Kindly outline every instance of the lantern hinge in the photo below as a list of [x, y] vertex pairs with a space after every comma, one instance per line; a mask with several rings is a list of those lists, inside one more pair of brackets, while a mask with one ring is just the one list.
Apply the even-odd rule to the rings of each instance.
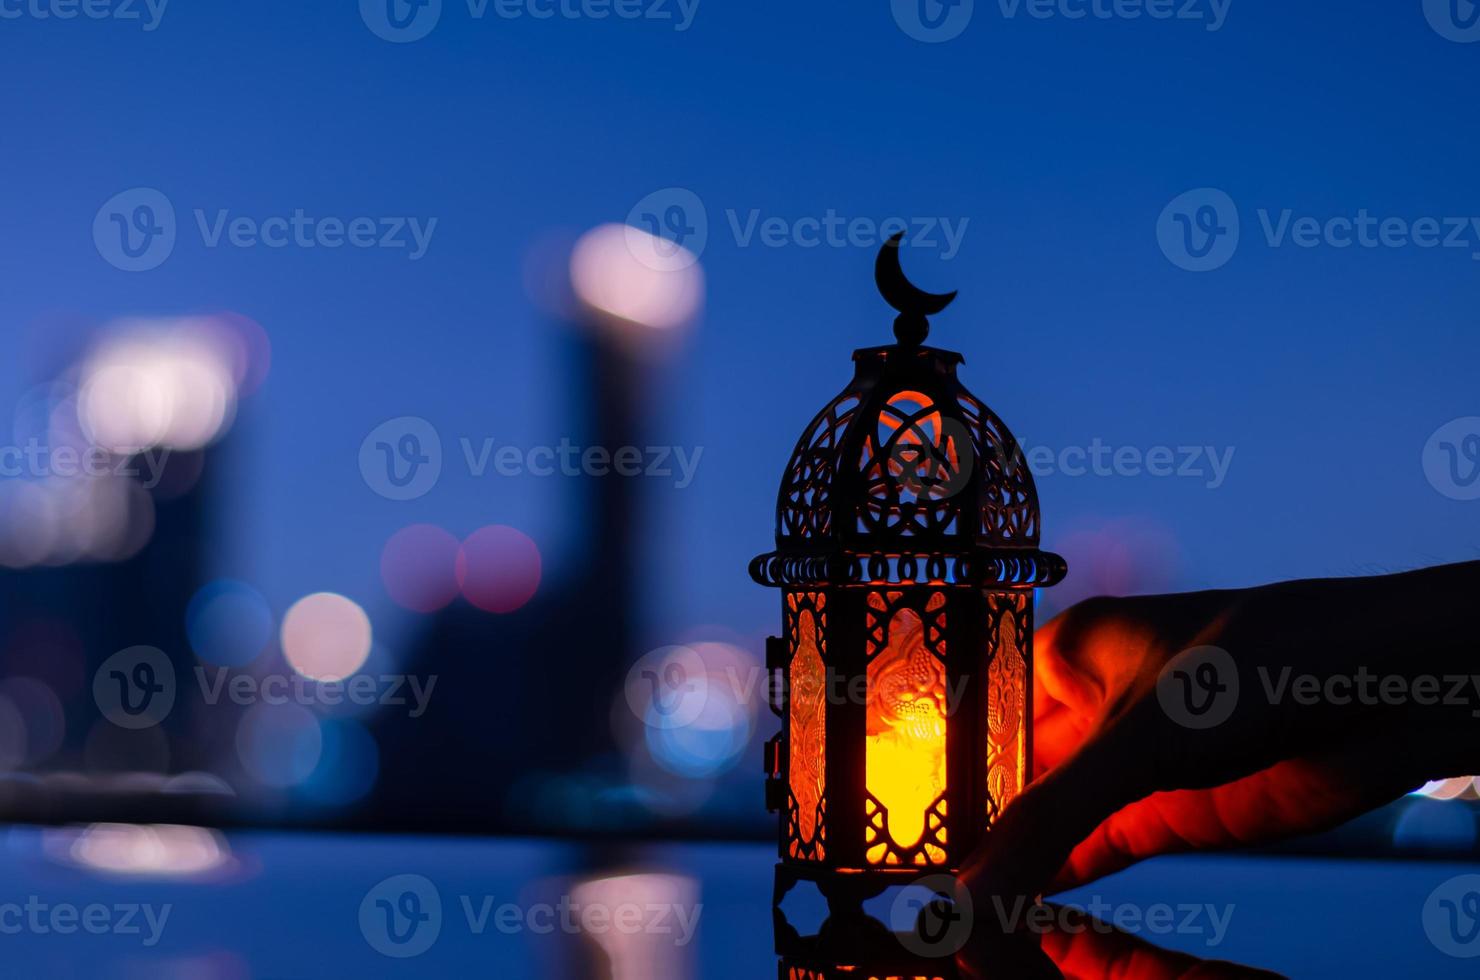
[[785, 640], [778, 636], [767, 636], [765, 644], [765, 653], [766, 669], [770, 671], [782, 670], [786, 667], [787, 647]]
[[765, 783], [765, 794], [767, 811], [773, 813], [780, 812], [785, 806], [786, 785], [783, 780], [776, 778], [768, 778]]
[[784, 765], [782, 741], [782, 736], [778, 734], [767, 741], [764, 745], [764, 770], [766, 775], [772, 777], [780, 777]]

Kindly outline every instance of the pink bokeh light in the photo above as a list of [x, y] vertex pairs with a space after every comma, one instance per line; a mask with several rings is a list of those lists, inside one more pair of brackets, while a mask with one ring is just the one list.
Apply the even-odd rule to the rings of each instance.
[[380, 566], [382, 580], [391, 599], [404, 608], [423, 613], [433, 612], [446, 606], [456, 598], [460, 591], [459, 566], [460, 543], [457, 538], [442, 528], [428, 524], [413, 524], [399, 530], [388, 539], [382, 551]]
[[534, 595], [540, 583], [542, 564], [540, 552], [534, 541], [517, 529], [503, 525], [489, 525], [477, 530], [464, 541], [457, 557], [457, 579], [464, 597], [477, 608], [494, 613], [510, 613], [525, 605]]

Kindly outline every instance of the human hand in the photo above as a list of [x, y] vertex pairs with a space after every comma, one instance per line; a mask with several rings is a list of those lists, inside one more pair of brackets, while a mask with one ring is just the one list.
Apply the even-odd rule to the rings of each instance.
[[[1446, 676], [1474, 671], [1461, 624], [1442, 611], [1472, 606], [1477, 565], [1463, 565], [1381, 578], [1295, 582], [1248, 590], [1087, 601], [1044, 626], [1034, 641], [1034, 770], [1042, 776], [1009, 806], [963, 869], [963, 879], [979, 895], [1030, 895], [1078, 886], [1156, 854], [1256, 844], [1329, 828], [1437, 777], [1461, 774], [1477, 764], [1475, 705], [1370, 702], [1337, 694], [1358, 670], [1380, 677]], [[1226, 719], [1204, 728], [1176, 707], [1181, 687], [1203, 683], [1208, 698], [1237, 683]], [[1220, 675], [1191, 662], [1205, 644], [1227, 650]], [[1312, 700], [1294, 698], [1291, 679], [1311, 676], [1323, 694]]]

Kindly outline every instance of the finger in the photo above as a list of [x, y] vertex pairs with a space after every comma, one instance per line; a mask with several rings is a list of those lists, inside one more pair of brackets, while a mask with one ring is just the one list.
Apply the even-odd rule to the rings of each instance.
[[1207, 789], [1159, 792], [1116, 811], [1075, 847], [1050, 888], [1054, 891], [1076, 887], [1153, 856], [1186, 851], [1224, 849], [1262, 844], [1328, 829], [1399, 797], [1412, 788], [1412, 779], [1392, 734], [1382, 730], [1333, 749], [1282, 762], [1229, 783]]
[[1054, 701], [1046, 708], [1035, 713], [1033, 724], [1033, 773], [1040, 774], [1057, 767], [1084, 743], [1093, 728], [1094, 720], [1086, 715], [1074, 712]]
[[1269, 724], [1269, 706], [1256, 699], [1244, 699], [1224, 723], [1203, 729], [1188, 729], [1171, 718], [1155, 696], [1144, 696], [1129, 705], [1111, 706], [1120, 713], [1012, 802], [987, 834], [984, 845], [967, 864], [968, 883], [985, 895], [1034, 896], [1053, 881], [1077, 845], [1117, 811], [1160, 790], [1215, 786], [1255, 773], [1280, 761], [1281, 742], [1274, 725]]
[[1115, 811], [1152, 791], [1154, 771], [1148, 755], [1138, 750], [1146, 735], [1135, 724], [1122, 724], [1087, 741], [1065, 761], [1032, 784], [1010, 804], [993, 825], [980, 849], [970, 857], [962, 876], [975, 893], [987, 896], [1035, 896], [1056, 875], [1075, 845]]

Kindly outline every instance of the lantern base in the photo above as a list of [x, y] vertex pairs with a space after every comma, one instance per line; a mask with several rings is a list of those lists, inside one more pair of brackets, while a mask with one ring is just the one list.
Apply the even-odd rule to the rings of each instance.
[[[864, 905], [892, 887], [909, 886], [930, 875], [951, 876], [951, 869], [910, 867], [849, 871], [806, 864], [782, 862], [776, 866], [772, 907], [777, 954], [817, 963], [867, 963], [914, 962], [920, 959], [891, 927], [889, 909], [873, 913]], [[788, 920], [780, 907], [787, 894], [801, 882], [813, 883], [827, 904], [828, 915], [816, 935], [803, 936]]]
[[[886, 868], [852, 872], [784, 862], [776, 866], [773, 905], [775, 951], [780, 958], [778, 975], [783, 980], [860, 980], [864, 977], [955, 979], [966, 976], [959, 964], [970, 964], [970, 975], [1021, 978], [1058, 977], [1062, 975], [1041, 949], [1037, 935], [1005, 933], [991, 918], [978, 919], [969, 906], [953, 906], [958, 927], [913, 923], [913, 931], [894, 931], [887, 919], [899, 919], [891, 905], [872, 913], [864, 905], [889, 889], [920, 883], [932, 889], [939, 886], [924, 879], [934, 876], [954, 878], [954, 871], [944, 868]], [[812, 882], [827, 902], [829, 915], [814, 935], [802, 935], [789, 923], [780, 907], [787, 894], [800, 882]], [[918, 909], [918, 895], [909, 910]]]

